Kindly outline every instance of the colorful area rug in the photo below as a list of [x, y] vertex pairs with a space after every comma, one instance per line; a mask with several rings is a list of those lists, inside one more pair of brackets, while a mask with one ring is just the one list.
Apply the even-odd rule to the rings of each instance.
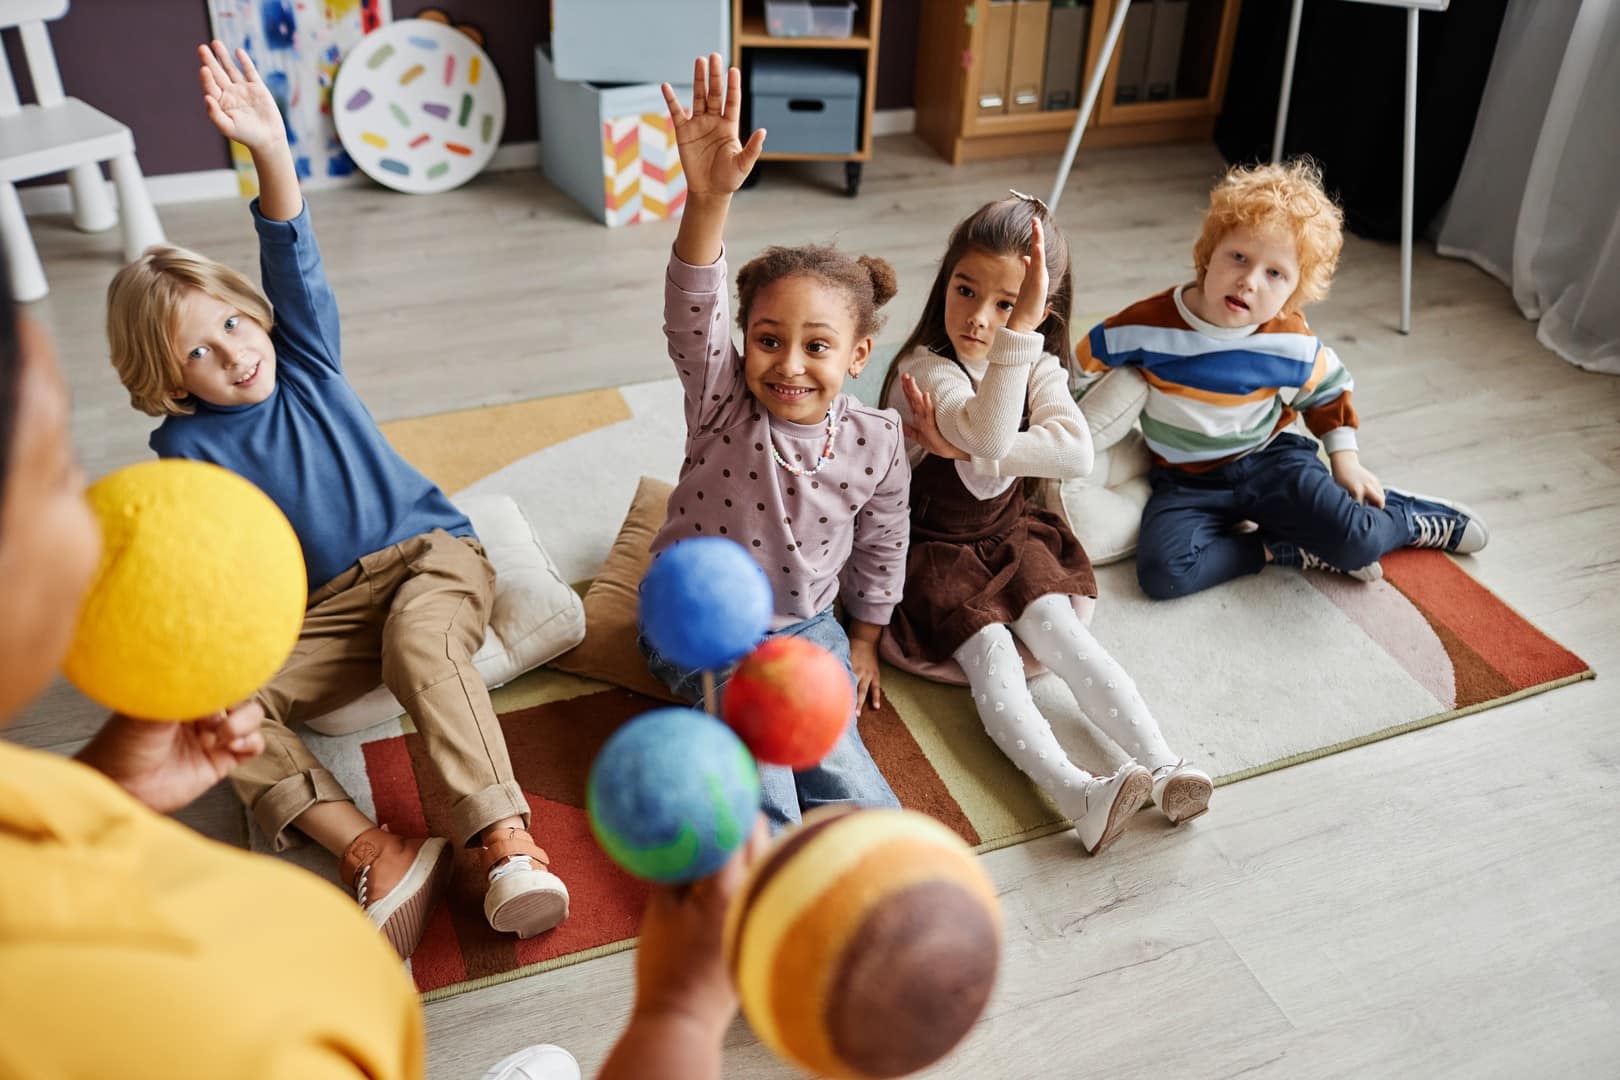
[[[1273, 570], [1188, 599], [1156, 604], [1141, 596], [1129, 563], [1101, 569], [1095, 631], [1140, 685], [1173, 747], [1227, 783], [1400, 734], [1592, 676], [1585, 663], [1531, 626], [1465, 571], [1469, 563], [1432, 552], [1399, 552], [1385, 559], [1385, 580], [1368, 586], [1332, 575]], [[528, 942], [494, 934], [483, 922], [476, 866], [464, 855], [451, 902], [434, 920], [411, 965], [418, 986], [429, 1001], [633, 945], [645, 888], [613, 867], [591, 838], [584, 810], [584, 781], [593, 755], [617, 725], [655, 704], [626, 691], [542, 668], [494, 692], [518, 778], [532, 805], [536, 832], [572, 892], [571, 916], [559, 929]], [[406, 455], [452, 490], [472, 481], [469, 491], [510, 493], [524, 506], [551, 554], [572, 581], [592, 577], [607, 553], [642, 474], [673, 480], [682, 455], [680, 388], [670, 380], [603, 392], [429, 418], [385, 428]], [[860, 720], [864, 738], [903, 803], [943, 820], [982, 851], [1066, 828], [1046, 799], [1005, 760], [984, 734], [966, 692], [888, 671], [885, 708]], [[397, 831], [417, 835], [448, 832], [448, 800], [407, 721], [396, 721], [339, 740], [310, 736], [311, 745], [368, 812]], [[1048, 676], [1034, 683], [1036, 699], [1076, 758], [1097, 772], [1114, 767], [1118, 753], [1086, 722], [1062, 683]]]

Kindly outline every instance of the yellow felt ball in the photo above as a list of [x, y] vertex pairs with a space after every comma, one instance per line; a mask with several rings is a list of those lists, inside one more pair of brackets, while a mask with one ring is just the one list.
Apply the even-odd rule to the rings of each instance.
[[165, 459], [124, 468], [91, 485], [87, 496], [104, 532], [102, 559], [81, 611], [76, 635], [63, 670], [80, 690], [100, 704], [130, 716], [156, 720], [186, 720], [208, 715], [247, 699], [279, 669], [298, 639], [307, 598], [306, 572], [298, 539], [281, 510], [253, 484], [216, 465]]

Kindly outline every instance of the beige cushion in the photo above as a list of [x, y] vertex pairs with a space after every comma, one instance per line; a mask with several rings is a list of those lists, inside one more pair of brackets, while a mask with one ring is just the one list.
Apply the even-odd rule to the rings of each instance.
[[[487, 635], [472, 662], [489, 687], [497, 687], [542, 664], [583, 640], [586, 629], [585, 607], [573, 589], [564, 580], [535, 535], [532, 526], [515, 501], [504, 494], [456, 498], [456, 504], [469, 518], [496, 573], [495, 598]], [[385, 686], [379, 686], [351, 703], [308, 722], [311, 729], [326, 735], [347, 735], [398, 716], [404, 711]]]
[[650, 561], [650, 543], [665, 521], [671, 484], [643, 476], [605, 563], [586, 591], [584, 599], [586, 633], [577, 646], [553, 660], [550, 667], [612, 684], [661, 700], [676, 701], [665, 686], [652, 675], [637, 642], [639, 585]]
[[1148, 386], [1142, 374], [1134, 368], [1116, 368], [1089, 385], [1078, 401], [1091, 433], [1095, 452], [1095, 466], [1088, 476], [1047, 485], [1046, 504], [1065, 518], [1094, 565], [1105, 565], [1131, 556], [1136, 549], [1142, 512], [1152, 491], [1147, 476], [1152, 461], [1137, 423], [1147, 398]]

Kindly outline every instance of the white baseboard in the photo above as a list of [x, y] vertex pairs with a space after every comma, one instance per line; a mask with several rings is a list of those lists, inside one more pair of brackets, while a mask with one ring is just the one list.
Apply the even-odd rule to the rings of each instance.
[[914, 132], [916, 116], [914, 108], [875, 110], [872, 119], [872, 131], [874, 135], [908, 134]]
[[[238, 198], [240, 191], [236, 174], [232, 169], [215, 169], [146, 177], [147, 190], [154, 204], [161, 206], [225, 198]], [[64, 183], [18, 189], [19, 197], [26, 215], [55, 215], [72, 213], [70, 187]], [[539, 160], [538, 141], [503, 144], [498, 148], [486, 168], [495, 171], [537, 168]], [[372, 183], [364, 174], [357, 172], [351, 176], [322, 183], [321, 188], [338, 188]], [[108, 193], [116, 206], [116, 193], [108, 181]]]

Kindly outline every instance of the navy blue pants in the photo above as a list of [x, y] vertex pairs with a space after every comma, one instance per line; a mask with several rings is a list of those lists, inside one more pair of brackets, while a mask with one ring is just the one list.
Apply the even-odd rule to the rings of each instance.
[[[1147, 595], [1160, 599], [1189, 595], [1244, 574], [1258, 573], [1265, 564], [1264, 543], [1277, 540], [1303, 548], [1342, 570], [1358, 569], [1409, 543], [1414, 533], [1408, 497], [1389, 492], [1385, 509], [1356, 503], [1320, 460], [1315, 441], [1286, 431], [1265, 447], [1202, 475], [1155, 467], [1151, 476], [1153, 493], [1144, 510], [1137, 554], [1138, 581]], [[1260, 525], [1258, 533], [1233, 535], [1232, 526], [1247, 519]]]

